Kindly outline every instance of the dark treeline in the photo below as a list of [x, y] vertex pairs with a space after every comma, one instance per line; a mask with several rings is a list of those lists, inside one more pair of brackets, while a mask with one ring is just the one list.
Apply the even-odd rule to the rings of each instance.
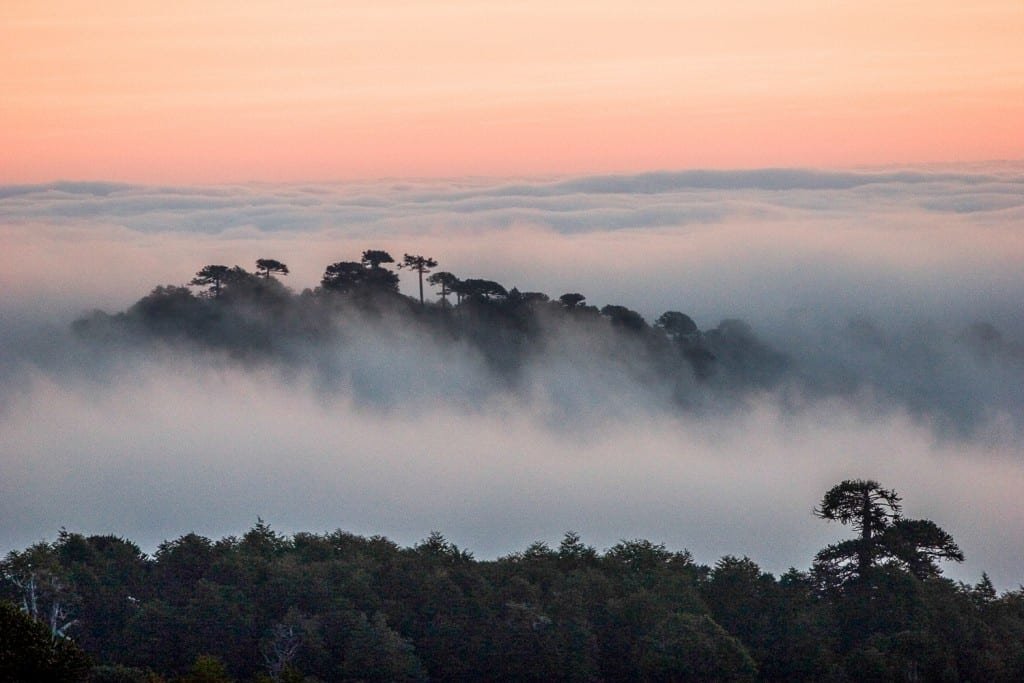
[[[447, 271], [433, 271], [438, 264], [434, 258], [406, 254], [396, 268], [406, 268], [418, 275], [419, 297], [406, 297], [399, 292], [399, 275], [387, 265], [396, 262], [386, 250], [365, 250], [360, 261], [340, 261], [327, 266], [318, 287], [295, 294], [277, 278], [288, 273], [288, 266], [274, 259], [258, 259], [255, 274], [239, 266], [207, 265], [186, 285], [159, 286], [123, 313], [111, 315], [98, 311], [76, 322], [73, 328], [83, 336], [112, 343], [144, 338], [193, 343], [251, 360], [272, 356], [276, 360], [307, 360], [310, 349], [332, 342], [343, 342], [355, 326], [367, 330], [387, 319], [407, 327], [428, 340], [442, 345], [465, 344], [479, 354], [499, 379], [515, 383], [519, 371], [530, 358], [544, 353], [555, 335], [568, 332], [604, 340], [612, 355], [631, 358], [639, 374], [686, 382], [694, 376], [707, 380], [724, 369], [740, 375], [744, 383], [763, 384], [773, 382], [786, 360], [757, 339], [748, 325], [738, 320], [725, 320], [715, 329], [702, 333], [688, 314], [668, 310], [651, 325], [637, 312], [620, 305], [591, 306], [581, 293], [566, 293], [554, 299], [541, 292], [521, 291], [483, 278], [460, 278]], [[438, 288], [437, 301], [427, 301], [424, 284]]]
[[162, 544], [151, 558], [127, 539], [62, 532], [56, 540], [9, 553], [2, 563], [0, 678], [7, 680], [178, 681], [414, 681], [419, 680], [628, 681], [1024, 681], [1024, 589], [998, 595], [985, 575], [973, 586], [943, 578], [938, 562], [963, 560], [953, 538], [932, 521], [904, 518], [898, 495], [873, 481], [849, 480], [830, 489], [813, 513], [852, 526], [854, 537], [820, 550], [808, 571], [791, 570], [778, 577], [762, 571], [752, 559], [727, 556], [710, 566], [646, 540], [624, 541], [600, 553], [569, 532], [556, 548], [541, 542], [495, 561], [479, 561], [435, 532], [414, 547], [403, 548], [382, 537], [363, 538], [346, 532], [279, 534], [261, 521], [242, 536], [213, 541], [192, 533]]

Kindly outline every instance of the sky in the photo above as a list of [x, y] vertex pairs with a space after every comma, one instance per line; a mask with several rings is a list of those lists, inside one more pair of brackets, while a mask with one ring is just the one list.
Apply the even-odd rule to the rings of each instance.
[[780, 2], [539, 1], [409, 2], [399, 0], [199, 2], [9, 0], [0, 5], [0, 183], [29, 183], [67, 179], [160, 183], [344, 180], [390, 177], [536, 176], [689, 168], [828, 167], [1024, 158], [1024, 40], [1024, 6], [1017, 0], [942, 1]]
[[[906, 516], [931, 519], [951, 534], [968, 558], [947, 574], [974, 584], [985, 571], [1002, 591], [1023, 584], [1024, 494], [1024, 270], [1024, 167], [1016, 163], [884, 171], [690, 171], [569, 177], [557, 180], [171, 185], [70, 182], [0, 187], [0, 554], [55, 535], [58, 529], [126, 536], [147, 549], [191, 531], [216, 538], [241, 533], [261, 517], [281, 532], [344, 530], [414, 544], [435, 530], [484, 559], [522, 550], [536, 539], [555, 544], [570, 529], [601, 550], [630, 537], [662, 542], [710, 565], [725, 554], [747, 555], [773, 574], [809, 566], [815, 552], [849, 533], [813, 517], [811, 510], [828, 488], [846, 478], [873, 478], [903, 494]], [[496, 379], [471, 346], [436, 343], [401, 320], [345, 319], [342, 341], [289, 354], [310, 362], [236, 363], [220, 354], [160, 345], [90, 347], [72, 334], [69, 323], [93, 309], [121, 312], [158, 284], [183, 284], [208, 262], [253, 268], [256, 258], [277, 258], [291, 267], [285, 282], [295, 293], [317, 285], [326, 265], [374, 248], [429, 255], [459, 277], [483, 277], [526, 291], [581, 292], [592, 305], [623, 304], [652, 321], [665, 310], [685, 311], [704, 331], [737, 317], [792, 364], [786, 381], [733, 402], [696, 382], [687, 386], [689, 409], [671, 401], [655, 377], [639, 382], [626, 354], [597, 339], [554, 330], [514, 391]], [[402, 270], [401, 291], [415, 296], [418, 283]], [[993, 326], [984, 341], [969, 330], [978, 322]]]

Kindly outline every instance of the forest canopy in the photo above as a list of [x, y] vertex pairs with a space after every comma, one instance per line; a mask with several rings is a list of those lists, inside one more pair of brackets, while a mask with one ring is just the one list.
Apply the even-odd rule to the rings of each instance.
[[[1024, 672], [1024, 590], [997, 595], [986, 575], [973, 586], [944, 578], [937, 560], [962, 560], [950, 536], [929, 520], [916, 521], [945, 540], [940, 553], [928, 536], [888, 538], [904, 522], [896, 494], [869, 480], [848, 480], [828, 490], [814, 514], [853, 526], [853, 560], [862, 549], [870, 560], [839, 577], [829, 569], [834, 546], [821, 550], [810, 571], [795, 570], [773, 577], [748, 557], [725, 556], [712, 565], [699, 564], [690, 553], [641, 539], [625, 540], [601, 552], [570, 531], [555, 548], [542, 541], [496, 560], [482, 561], [435, 531], [415, 546], [403, 548], [381, 536], [367, 538], [345, 532], [280, 534], [261, 520], [241, 536], [213, 540], [192, 533], [162, 543], [151, 557], [129, 540], [109, 535], [87, 536], [62, 530], [57, 539], [9, 553], [0, 565], [3, 597], [32, 619], [2, 637], [35, 637], [93, 657], [92, 681], [270, 680], [274, 681], [509, 680], [847, 681], [954, 680], [1017, 681]], [[73, 672], [59, 680], [81, 680], [82, 655], [65, 655]], [[7, 653], [1, 667], [27, 655]]]

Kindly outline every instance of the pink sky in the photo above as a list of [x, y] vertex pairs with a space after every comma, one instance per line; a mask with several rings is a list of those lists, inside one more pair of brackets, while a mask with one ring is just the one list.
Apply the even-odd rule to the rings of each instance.
[[778, 2], [491, 2], [324, 1], [320, 2], [72, 2], [8, 0], [0, 10], [0, 182], [37, 182], [61, 178], [164, 182], [341, 179], [400, 176], [513, 175], [626, 171], [694, 167], [837, 166], [1024, 158], [1024, 1], [939, 2], [782, 0]]

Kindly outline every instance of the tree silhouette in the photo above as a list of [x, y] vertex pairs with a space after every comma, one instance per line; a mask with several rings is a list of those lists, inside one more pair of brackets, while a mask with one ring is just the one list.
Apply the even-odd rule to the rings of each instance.
[[391, 271], [381, 268], [367, 267], [363, 264], [358, 262], [338, 262], [327, 266], [321, 281], [322, 287], [326, 290], [347, 293], [362, 291], [375, 291], [398, 292], [398, 276]]
[[868, 572], [879, 549], [876, 540], [900, 516], [900, 498], [893, 490], [883, 489], [878, 482], [871, 480], [846, 480], [827, 491], [820, 505], [812, 511], [817, 517], [850, 525], [859, 533], [859, 540], [846, 542], [824, 549], [822, 553], [834, 548], [829, 554], [830, 558], [841, 547], [840, 557], [853, 551], [856, 556], [857, 573], [862, 576]]
[[640, 331], [646, 328], [646, 323], [642, 316], [637, 312], [620, 305], [606, 305], [600, 310], [601, 314], [610, 318], [613, 325], [625, 328], [634, 331]]
[[920, 579], [937, 576], [941, 573], [937, 560], [964, 561], [964, 556], [950, 535], [930, 520], [916, 520], [898, 519], [886, 532], [883, 539], [885, 545], [897, 562]]
[[148, 322], [170, 321], [172, 329], [177, 327], [177, 321], [188, 319], [201, 304], [188, 288], [184, 286], [167, 285], [155, 287], [150, 293], [139, 300], [128, 309], [128, 314]]
[[337, 262], [327, 266], [320, 283], [324, 289], [341, 292], [349, 292], [367, 281], [368, 275], [366, 266], [358, 262]]
[[394, 259], [387, 251], [381, 250], [366, 250], [362, 253], [361, 264], [375, 269], [379, 269], [382, 263], [393, 263]]
[[455, 288], [460, 283], [459, 279], [450, 272], [440, 271], [429, 276], [427, 279], [428, 284], [435, 286], [439, 286], [441, 290], [440, 294], [442, 302], [446, 305], [448, 304], [447, 297], [449, 294], [456, 293]]
[[209, 292], [213, 294], [214, 298], [219, 298], [221, 294], [223, 284], [231, 278], [232, 269], [224, 265], [208, 265], [203, 267], [189, 283], [189, 285], [198, 286], [210, 286]]
[[586, 299], [584, 295], [577, 293], [567, 293], [560, 296], [559, 300], [566, 308], [571, 309], [576, 307]]
[[469, 278], [461, 281], [455, 291], [463, 297], [478, 301], [488, 301], [495, 297], [506, 297], [508, 294], [507, 290], [497, 282], [484, 279]]
[[345, 293], [360, 292], [364, 294], [379, 293], [398, 293], [398, 276], [392, 271], [381, 267], [381, 263], [391, 263], [395, 261], [388, 252], [376, 249], [363, 251], [360, 262], [338, 262], [328, 266], [321, 280], [322, 287], [327, 290]]
[[404, 254], [402, 263], [398, 265], [399, 269], [404, 268], [408, 268], [418, 273], [419, 281], [419, 293], [421, 305], [424, 305], [423, 280], [424, 274], [431, 272], [430, 269], [437, 266], [438, 262], [433, 258], [416, 255]]
[[964, 557], [950, 535], [929, 520], [908, 520], [901, 517], [900, 497], [893, 490], [885, 489], [875, 480], [845, 480], [830, 489], [813, 513], [820, 518], [851, 525], [859, 534], [857, 538], [830, 545], [815, 556], [815, 571], [827, 580], [843, 582], [852, 578], [864, 578], [878, 565], [895, 566], [905, 569], [919, 578], [934, 577], [941, 573], [936, 561], [940, 559], [963, 561]]
[[289, 275], [289, 268], [282, 262], [272, 259], [258, 259], [256, 262], [257, 272], [263, 274], [264, 278], [269, 279], [271, 272], [278, 273], [282, 275]]

